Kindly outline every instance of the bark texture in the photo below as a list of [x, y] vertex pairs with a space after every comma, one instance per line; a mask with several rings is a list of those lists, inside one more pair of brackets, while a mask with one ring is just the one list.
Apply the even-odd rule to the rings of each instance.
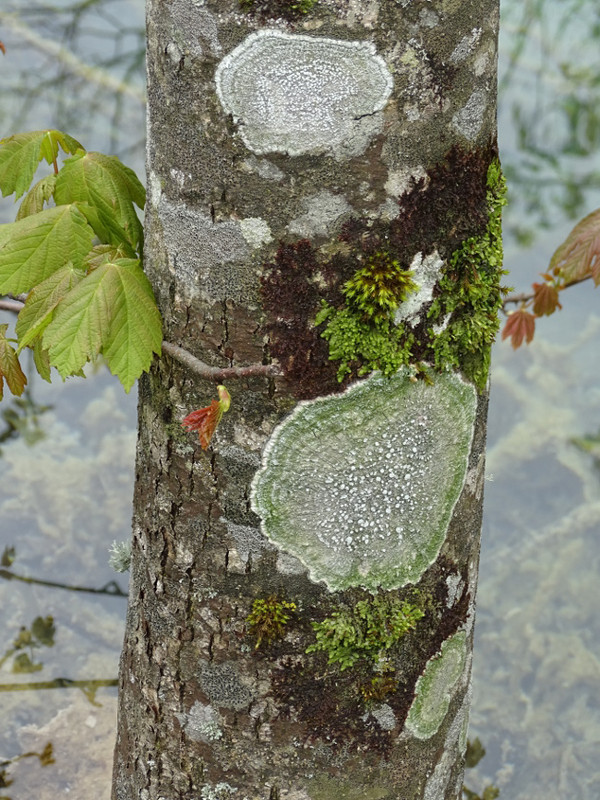
[[[165, 320], [165, 337], [216, 368], [275, 362], [282, 375], [226, 380], [233, 402], [206, 452], [179, 424], [184, 415], [217, 397], [214, 383], [199, 380], [166, 354], [141, 381], [130, 597], [120, 677], [120, 703], [113, 790], [115, 800], [226, 800], [456, 800], [460, 795], [466, 733], [483, 481], [486, 409], [485, 354], [469, 351], [475, 333], [464, 333], [463, 305], [444, 296], [451, 284], [468, 289], [498, 272], [498, 263], [473, 261], [490, 225], [490, 166], [495, 160], [496, 46], [498, 14], [497, 0], [328, 0], [294, 5], [280, 0], [148, 1], [148, 193], [145, 264]], [[463, 415], [427, 394], [445, 360], [466, 393], [466, 439], [450, 477], [438, 477], [438, 463]], [[375, 366], [393, 377], [407, 426], [377, 400], [377, 378], [364, 378]], [[395, 316], [371, 298], [381, 288], [375, 276], [396, 276]], [[424, 435], [406, 456], [385, 436], [420, 426]], [[430, 473], [450, 499], [439, 510], [422, 485]], [[403, 636], [393, 625], [400, 609], [418, 609], [418, 621]], [[325, 488], [355, 474], [360, 475], [346, 497]], [[393, 562], [415, 540], [406, 570]], [[276, 442], [285, 440], [286, 462], [282, 468]], [[421, 415], [409, 384], [424, 395]], [[428, 508], [438, 527], [427, 539]], [[355, 432], [362, 424], [367, 432], [362, 450]], [[408, 270], [417, 286], [404, 292]], [[480, 325], [490, 324], [493, 301]], [[363, 380], [362, 392], [346, 387]], [[436, 414], [443, 424], [428, 428]]]

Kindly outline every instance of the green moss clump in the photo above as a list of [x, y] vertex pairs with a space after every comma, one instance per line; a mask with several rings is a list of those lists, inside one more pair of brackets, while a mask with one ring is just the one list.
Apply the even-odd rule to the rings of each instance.
[[424, 616], [424, 612], [416, 605], [387, 594], [379, 594], [371, 598], [358, 601], [352, 609], [346, 608], [334, 612], [322, 622], [313, 622], [312, 626], [316, 635], [316, 642], [307, 648], [306, 653], [321, 651], [327, 654], [329, 664], [338, 664], [342, 671], [353, 666], [361, 657], [375, 664], [385, 656], [386, 652], [407, 633], [415, 628], [417, 621]]
[[273, 596], [261, 599], [255, 599], [251, 611], [246, 620], [249, 632], [256, 637], [255, 649], [258, 649], [263, 641], [268, 643], [283, 636], [284, 630], [291, 617], [291, 612], [296, 611], [296, 604]]
[[339, 382], [358, 365], [358, 375], [364, 375], [378, 369], [386, 376], [392, 375], [403, 365], [408, 364], [414, 339], [411, 333], [407, 333], [402, 325], [394, 325], [393, 314], [407, 296], [418, 288], [412, 277], [412, 271], [402, 269], [398, 261], [385, 251], [378, 251], [368, 257], [365, 264], [341, 288], [347, 304], [339, 310], [325, 302], [315, 320], [315, 327], [327, 323], [321, 335], [329, 343], [329, 359], [341, 362], [337, 374]]
[[368, 258], [364, 267], [357, 270], [353, 277], [344, 284], [343, 293], [350, 307], [373, 322], [381, 322], [389, 320], [391, 316], [410, 293], [416, 291], [417, 285], [412, 279], [413, 273], [409, 270], [403, 270], [397, 260], [392, 258], [389, 253], [378, 251]]
[[501, 228], [502, 207], [506, 204], [506, 185], [498, 160], [494, 159], [488, 168], [487, 183], [488, 224], [483, 234], [466, 239], [451, 256], [448, 267], [439, 284], [439, 292], [428, 312], [428, 318], [433, 324], [429, 331], [434, 364], [437, 369], [457, 368], [482, 391], [486, 385], [490, 362], [490, 349], [500, 325], [499, 314], [505, 289], [500, 286], [501, 276], [507, 273], [502, 269], [503, 255]]
[[339, 310], [325, 303], [314, 321], [317, 326], [327, 321], [327, 325], [322, 334], [329, 344], [329, 359], [340, 361], [337, 375], [339, 382], [359, 364], [358, 375], [365, 375], [374, 370], [378, 370], [388, 377], [396, 373], [401, 366], [409, 363], [414, 339], [412, 333], [406, 332], [403, 326], [394, 324], [390, 319], [373, 320], [368, 318], [349, 307], [345, 307]]

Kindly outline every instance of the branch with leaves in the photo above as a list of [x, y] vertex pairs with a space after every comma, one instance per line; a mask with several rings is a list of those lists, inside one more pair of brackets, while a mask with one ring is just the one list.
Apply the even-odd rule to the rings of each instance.
[[[154, 354], [161, 354], [162, 325], [151, 287], [140, 265], [144, 231], [134, 206], [143, 210], [146, 192], [134, 172], [112, 156], [86, 151], [78, 141], [56, 129], [17, 134], [0, 140], [0, 189], [4, 197], [14, 193], [16, 201], [23, 197], [14, 222], [0, 226], [0, 293], [16, 296], [27, 293], [16, 324], [17, 340], [6, 337], [7, 325], [0, 326], [0, 400], [3, 378], [13, 394], [21, 395], [27, 380], [18, 362], [23, 348], [32, 348], [36, 368], [44, 379], [50, 381], [50, 368], [55, 366], [62, 378], [82, 374], [82, 367], [102, 353], [108, 366], [128, 391], [142, 372], [148, 369]], [[52, 167], [52, 172], [31, 185], [42, 160]], [[63, 162], [59, 167], [58, 158], [62, 150]]]
[[[203, 363], [178, 345], [162, 341], [162, 323], [150, 284], [142, 269], [143, 229], [134, 206], [143, 210], [146, 192], [134, 172], [114, 157], [86, 151], [78, 141], [56, 129], [17, 134], [0, 140], [0, 187], [3, 197], [14, 193], [16, 201], [23, 196], [15, 222], [0, 226], [0, 294], [11, 295], [0, 299], [0, 308], [18, 313], [15, 340], [7, 337], [8, 324], [0, 325], [0, 400], [5, 381], [12, 394], [21, 395], [27, 382], [18, 360], [23, 348], [32, 348], [36, 368], [44, 379], [50, 381], [50, 368], [55, 366], [62, 378], [82, 374], [83, 365], [101, 355], [127, 391], [149, 366], [155, 354], [167, 353], [199, 377], [217, 381], [240, 377], [277, 375], [278, 371], [274, 365], [256, 364], [240, 367], [215, 368]], [[31, 185], [42, 160], [52, 167], [52, 172]], [[57, 161], [62, 150], [62, 167]]]
[[502, 334], [502, 339], [510, 338], [513, 348], [517, 349], [523, 342], [530, 343], [534, 336], [536, 319], [550, 315], [562, 307], [559, 298], [561, 292], [570, 287], [586, 281], [592, 280], [597, 287], [600, 283], [600, 209], [597, 209], [577, 224], [552, 256], [547, 272], [541, 274], [544, 283], [533, 283], [532, 291], [508, 296], [504, 300], [502, 309], [506, 312], [508, 305], [517, 304], [518, 308], [507, 313], [507, 319]]

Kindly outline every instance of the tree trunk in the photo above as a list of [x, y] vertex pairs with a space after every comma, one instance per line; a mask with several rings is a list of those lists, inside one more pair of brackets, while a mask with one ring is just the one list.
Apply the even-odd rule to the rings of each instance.
[[211, 367], [265, 366], [223, 379], [233, 401], [207, 451], [180, 426], [184, 415], [216, 398], [215, 381], [200, 378], [166, 353], [141, 382], [130, 598], [120, 678], [120, 702], [113, 793], [118, 800], [177, 798], [213, 800], [377, 800], [453, 800], [460, 796], [466, 731], [482, 498], [489, 348], [497, 328], [501, 270], [500, 209], [504, 198], [495, 145], [497, 0], [297, 0], [148, 1], [148, 188], [145, 264], [163, 313], [166, 340], [179, 344]]

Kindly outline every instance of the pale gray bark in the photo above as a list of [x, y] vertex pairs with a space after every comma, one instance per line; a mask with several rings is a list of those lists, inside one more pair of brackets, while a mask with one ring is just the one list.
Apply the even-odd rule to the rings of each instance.
[[[340, 286], [367, 257], [360, 243], [372, 235], [408, 268], [431, 258], [444, 264], [464, 239], [480, 234], [486, 223], [485, 175], [495, 150], [497, 0], [322, 0], [307, 14], [283, 12], [284, 0], [258, 1], [256, 13], [241, 10], [237, 0], [148, 0], [148, 194], [145, 263], [163, 313], [166, 339], [182, 346], [210, 366], [225, 367], [275, 362], [284, 374], [279, 377], [246, 376], [225, 381], [233, 399], [210, 449], [204, 452], [179, 423], [184, 415], [216, 398], [216, 388], [165, 354], [140, 386], [132, 571], [126, 635], [120, 673], [120, 703], [113, 789], [115, 799], [296, 800], [355, 799], [456, 800], [461, 792], [481, 514], [487, 394], [480, 391], [473, 402], [474, 424], [455, 505], [443, 538], [415, 583], [426, 613], [416, 630], [391, 649], [384, 673], [365, 662], [343, 672], [322, 653], [305, 653], [315, 639], [311, 623], [367, 597], [359, 578], [337, 579], [331, 541], [325, 541], [327, 570], [270, 530], [250, 489], [255, 474], [272, 470], [264, 447], [298, 402], [338, 393], [337, 368], [313, 320], [321, 299], [340, 304]], [[255, 600], [270, 597], [296, 604], [296, 611], [279, 639], [257, 643], [247, 621]], [[439, 722], [415, 723], [415, 692], [437, 679], [444, 709]], [[404, 310], [419, 340], [436, 281], [434, 273], [428, 300]], [[405, 580], [392, 578], [380, 586], [397, 597], [409, 597]], [[383, 678], [391, 676], [390, 687], [373, 699], [365, 688]], [[455, 644], [460, 651], [444, 678], [433, 675], [444, 656], [450, 664]], [[362, 574], [372, 576], [376, 552], [363, 554]], [[430, 192], [448, 193], [450, 209], [437, 208]], [[314, 445], [315, 472], [325, 480], [329, 466], [319, 463], [320, 448]], [[350, 219], [358, 234], [340, 243], [340, 231]], [[345, 551], [340, 538], [340, 562], [354, 559], [357, 544]], [[332, 453], [332, 470], [349, 455], [343, 452]], [[375, 593], [378, 578], [364, 578], [364, 585]], [[425, 218], [423, 198], [438, 216]], [[391, 493], [402, 493], [401, 475]]]

